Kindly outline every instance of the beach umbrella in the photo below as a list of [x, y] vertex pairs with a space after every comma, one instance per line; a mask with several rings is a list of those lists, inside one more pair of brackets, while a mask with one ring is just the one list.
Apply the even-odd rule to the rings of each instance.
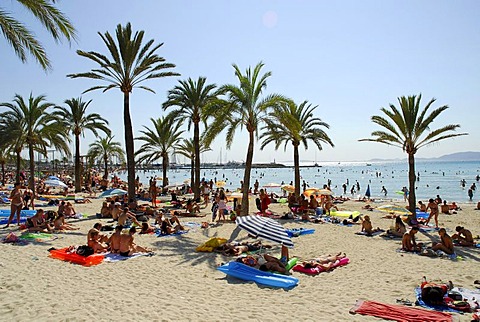
[[263, 187], [268, 188], [277, 188], [281, 187], [281, 184], [275, 183], [270, 183], [263, 185]]
[[60, 180], [60, 178], [56, 176], [51, 175], [51, 176], [48, 177], [48, 180]]
[[281, 224], [274, 220], [269, 218], [255, 215], [249, 216], [240, 216], [236, 218], [236, 223], [239, 227], [245, 230], [250, 234], [256, 237], [264, 238], [264, 239], [283, 245], [287, 247], [293, 247], [294, 245], [287, 233], [285, 229]]
[[281, 186], [281, 189], [287, 192], [294, 193], [295, 191], [295, 187], [291, 185], [285, 185]]
[[99, 198], [110, 197], [124, 195], [128, 192], [122, 189], [109, 189], [107, 190], [106, 190], [99, 195]]
[[370, 198], [371, 194], [370, 190], [370, 186], [368, 184], [367, 189], [365, 193], [365, 196], [369, 198]]
[[49, 186], [56, 187], [66, 188], [67, 186], [64, 182], [57, 180], [46, 180], [44, 183]]
[[224, 181], [218, 181], [214, 184], [218, 187], [224, 187], [226, 184], [226, 182]]
[[384, 205], [376, 208], [376, 210], [377, 210], [390, 213], [401, 214], [411, 214], [411, 212], [405, 208], [399, 206], [391, 205]]

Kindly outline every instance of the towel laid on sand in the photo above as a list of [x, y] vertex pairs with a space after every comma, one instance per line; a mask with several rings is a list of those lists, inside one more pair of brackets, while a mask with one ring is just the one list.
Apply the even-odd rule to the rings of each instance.
[[352, 314], [359, 314], [378, 317], [389, 320], [407, 322], [434, 322], [453, 321], [452, 315], [447, 313], [428, 310], [403, 306], [382, 303], [373, 301], [357, 300], [357, 302], [353, 308], [349, 312]]
[[153, 253], [136, 253], [130, 256], [123, 256], [119, 254], [118, 254], [109, 253], [104, 255], [104, 261], [107, 262], [114, 262], [123, 261], [128, 259], [137, 258], [143, 256], [152, 256], [155, 254]]

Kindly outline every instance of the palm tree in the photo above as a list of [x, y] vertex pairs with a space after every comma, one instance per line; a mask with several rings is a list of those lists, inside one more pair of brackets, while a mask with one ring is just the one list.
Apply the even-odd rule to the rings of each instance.
[[400, 109], [390, 103], [390, 109], [384, 108], [380, 109], [387, 117], [377, 116], [371, 116], [372, 122], [381, 126], [384, 130], [375, 131], [371, 134], [373, 138], [358, 140], [365, 141], [378, 142], [399, 147], [408, 154], [409, 172], [409, 209], [415, 214], [416, 201], [415, 192], [415, 183], [416, 179], [415, 168], [415, 154], [421, 148], [432, 143], [449, 138], [466, 135], [468, 133], [451, 133], [461, 126], [457, 124], [451, 124], [431, 131], [430, 127], [433, 121], [444, 111], [448, 108], [447, 104], [435, 109], [427, 114], [435, 100], [433, 97], [421, 111], [420, 108], [421, 94], [406, 97], [404, 96], [398, 98]]
[[113, 158], [115, 157], [124, 162], [124, 152], [119, 142], [114, 142], [113, 139], [115, 137], [110, 135], [112, 134], [108, 134], [107, 137], [103, 138], [98, 137], [97, 140], [89, 145], [89, 149], [87, 153], [87, 158], [94, 162], [103, 163], [104, 167], [104, 174], [103, 178], [106, 179], [108, 178], [108, 167], [109, 163], [111, 163]]
[[77, 192], [81, 191], [81, 179], [82, 177], [80, 165], [80, 135], [84, 136], [85, 130], [89, 130], [98, 138], [98, 131], [101, 131], [108, 135], [111, 133], [108, 127], [108, 121], [96, 113], [87, 114], [87, 109], [92, 100], [85, 102], [80, 98], [73, 98], [65, 101], [68, 108], [63, 107], [59, 107], [58, 115], [63, 119], [67, 127], [67, 131], [72, 133], [75, 138], [75, 191]]
[[[22, 62], [27, 62], [27, 53], [31, 55], [41, 66], [45, 70], [51, 69], [51, 63], [48, 58], [45, 49], [35, 37], [34, 33], [26, 27], [23, 23], [16, 19], [9, 13], [0, 7], [0, 30], [8, 42]], [[68, 18], [48, 0], [17, 0], [18, 3], [24, 6], [26, 10], [30, 12], [44, 27], [57, 42], [66, 39], [69, 43], [76, 38], [75, 30]]]
[[285, 151], [288, 145], [292, 143], [294, 155], [294, 169], [295, 195], [300, 197], [300, 176], [299, 153], [299, 147], [302, 143], [304, 148], [308, 150], [308, 141], [312, 141], [316, 145], [319, 150], [322, 150], [322, 143], [326, 143], [333, 147], [334, 145], [329, 137], [322, 127], [329, 128], [328, 124], [324, 122], [319, 118], [314, 116], [314, 111], [319, 106], [313, 106], [306, 101], [302, 102], [299, 106], [292, 101], [275, 106], [268, 114], [268, 116], [265, 120], [264, 132], [261, 136], [264, 140], [261, 146], [261, 150], [267, 145], [271, 143], [275, 143], [275, 149], [278, 149], [283, 142]]
[[15, 118], [11, 116], [9, 118], [1, 117], [0, 115], [0, 136], [2, 139], [3, 145], [2, 150], [9, 154], [11, 153], [15, 155], [15, 163], [16, 167], [15, 178], [15, 183], [20, 183], [21, 159], [22, 161], [21, 153], [23, 149], [25, 141], [25, 134], [22, 129], [22, 118]]
[[218, 92], [215, 91], [216, 84], [206, 84], [206, 77], [199, 77], [196, 82], [190, 78], [179, 81], [180, 85], [175, 86], [168, 94], [168, 99], [163, 105], [164, 111], [169, 107], [178, 107], [171, 113], [178, 119], [182, 120], [188, 119], [188, 130], [190, 130], [193, 122], [194, 135], [193, 140], [195, 152], [194, 155], [194, 164], [195, 174], [191, 183], [192, 185], [195, 199], [200, 198], [200, 121], [206, 123], [207, 119], [210, 115], [206, 112], [209, 106], [215, 103], [217, 99]]
[[178, 146], [184, 131], [180, 130], [181, 123], [177, 122], [172, 116], [167, 116], [156, 119], [150, 118], [153, 124], [153, 128], [149, 128], [144, 125], [144, 130], [139, 131], [144, 135], [137, 138], [137, 140], [144, 141], [144, 143], [139, 149], [137, 153], [138, 157], [138, 162], [143, 162], [150, 163], [161, 158], [162, 159], [163, 181], [163, 186], [167, 185], [168, 181], [167, 176], [167, 170], [169, 163], [169, 154], [173, 153]]
[[30, 173], [29, 186], [35, 195], [35, 183], [34, 178], [35, 172], [34, 151], [37, 151], [44, 155], [47, 155], [47, 147], [52, 147], [68, 155], [70, 154], [68, 143], [71, 141], [66, 135], [65, 126], [62, 119], [49, 110], [55, 106], [53, 103], [45, 102], [46, 98], [43, 94], [35, 98], [31, 93], [27, 103], [22, 96], [16, 94], [12, 103], [2, 103], [0, 105], [9, 109], [0, 114], [0, 118], [10, 119], [11, 124], [19, 125], [19, 141], [15, 142], [17, 151], [25, 146], [28, 148]]
[[[191, 180], [190, 178], [191, 183], [193, 183], [195, 174], [194, 175], [195, 169], [195, 148], [194, 139], [183, 139], [182, 144], [181, 142], [175, 150], [175, 153], [184, 156], [190, 160], [191, 166]], [[204, 141], [201, 137], [200, 142], [200, 147], [199, 152], [200, 154], [211, 150], [209, 147], [204, 144]]]
[[227, 128], [226, 140], [227, 148], [230, 148], [234, 138], [235, 131], [239, 128], [245, 127], [248, 133], [249, 141], [245, 165], [245, 169], [242, 189], [243, 193], [242, 204], [242, 215], [247, 215], [249, 210], [248, 192], [250, 185], [250, 177], [252, 165], [255, 139], [258, 138], [259, 125], [263, 120], [263, 116], [268, 109], [278, 105], [289, 100], [283, 96], [276, 94], [271, 94], [262, 98], [261, 96], [263, 91], [267, 86], [266, 79], [271, 76], [271, 71], [261, 75], [260, 73], [264, 64], [259, 62], [253, 70], [249, 67], [243, 75], [238, 66], [234, 64], [235, 74], [239, 82], [239, 86], [231, 85], [225, 85], [219, 90], [227, 95], [227, 100], [221, 109], [216, 108], [215, 117], [206, 134], [206, 142], [209, 146], [215, 136], [225, 128]]
[[135, 86], [139, 88], [155, 93], [152, 89], [138, 84], [146, 80], [171, 76], [177, 76], [180, 74], [174, 72], [166, 71], [176, 66], [170, 63], [166, 63], [164, 58], [154, 53], [164, 44], [161, 43], [153, 47], [154, 39], [150, 40], [142, 47], [144, 31], [135, 32], [132, 39], [132, 31], [130, 23], [123, 27], [119, 24], [116, 29], [116, 33], [117, 43], [107, 31], [105, 34], [98, 33], [107, 47], [112, 58], [111, 59], [99, 53], [78, 50], [77, 54], [93, 61], [99, 65], [100, 69], [93, 69], [89, 72], [76, 74], [67, 75], [67, 77], [74, 78], [89, 78], [102, 81], [108, 84], [93, 87], [85, 91], [86, 92], [101, 89], [105, 92], [113, 88], [119, 88], [124, 96], [124, 104], [123, 108], [124, 118], [125, 143], [127, 160], [128, 184], [128, 197], [135, 200], [135, 162], [133, 130], [130, 113], [130, 94]]

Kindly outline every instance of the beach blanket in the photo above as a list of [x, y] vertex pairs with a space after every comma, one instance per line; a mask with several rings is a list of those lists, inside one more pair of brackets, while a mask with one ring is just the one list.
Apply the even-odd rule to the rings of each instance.
[[[468, 302], [471, 308], [474, 308], [478, 306], [478, 299], [480, 299], [480, 290], [473, 290], [457, 287], [455, 287], [451, 290], [460, 293], [464, 301]], [[424, 302], [421, 297], [421, 287], [415, 287], [415, 294], [417, 301], [417, 305], [438, 311], [455, 312], [461, 312], [461, 310], [458, 310], [447, 305], [431, 305]]]
[[182, 235], [188, 233], [188, 230], [184, 230], [186, 231], [178, 231], [174, 233], [168, 234], [163, 234], [159, 231], [155, 234], [157, 234], [157, 237], [168, 237]]
[[384, 230], [378, 230], [380, 231], [376, 231], [371, 234], [368, 234], [368, 233], [364, 231], [360, 232], [356, 232], [355, 234], [357, 235], [361, 235], [363, 236], [372, 237], [378, 235], [379, 235], [385, 232]]
[[123, 256], [119, 254], [108, 253], [104, 255], [104, 262], [117, 262], [140, 257], [144, 256], [148, 256], [149, 257], [154, 255], [154, 253], [135, 253], [130, 256]]
[[58, 237], [52, 234], [39, 232], [37, 233], [26, 232], [19, 236], [19, 238], [30, 241], [42, 242], [51, 241], [59, 238]]
[[453, 321], [452, 315], [448, 313], [434, 311], [417, 308], [382, 303], [374, 301], [358, 300], [353, 308], [348, 311], [352, 314], [358, 314], [378, 317], [389, 320], [407, 322], [434, 322]]

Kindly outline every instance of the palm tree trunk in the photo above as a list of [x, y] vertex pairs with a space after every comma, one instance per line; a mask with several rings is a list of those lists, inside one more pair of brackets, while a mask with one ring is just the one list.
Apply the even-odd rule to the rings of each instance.
[[300, 174], [299, 159], [299, 155], [298, 144], [294, 144], [293, 148], [294, 152], [294, 175], [295, 195], [297, 199], [300, 195]]
[[162, 172], [163, 170], [162, 177], [162, 185], [163, 187], [167, 185], [168, 185], [167, 174], [168, 165], [169, 161], [168, 155], [164, 155], [162, 159]]
[[21, 150], [20, 152], [16, 152], [16, 170], [15, 183], [20, 183], [20, 175], [21, 157]]
[[244, 177], [242, 191], [243, 189], [242, 204], [242, 215], [244, 216], [248, 215], [249, 211], [249, 205], [248, 192], [250, 185], [250, 178], [253, 159], [254, 147], [254, 132], [249, 130], [249, 143], [247, 151], [247, 155], [246, 159]]
[[416, 206], [415, 185], [416, 181], [415, 166], [415, 160], [414, 155], [413, 153], [409, 153], [408, 157], [409, 167], [409, 194], [408, 198], [409, 204], [409, 209], [413, 214], [416, 219], [416, 210], [415, 212]]
[[124, 122], [125, 140], [127, 163], [127, 171], [128, 193], [128, 200], [135, 200], [135, 170], [134, 147], [133, 132], [131, 118], [129, 108], [129, 92], [125, 90], [124, 95]]
[[80, 141], [79, 134], [75, 134], [75, 192], [80, 192], [81, 190], [81, 178], [80, 159]]
[[199, 130], [199, 126], [198, 122], [194, 122], [194, 144], [195, 156], [194, 154], [195, 162], [195, 173], [193, 185], [194, 199], [196, 200], [200, 198], [200, 185], [199, 187], [200, 181], [200, 155]]
[[190, 181], [191, 179], [190, 185], [192, 188], [193, 183], [195, 179], [194, 180], [195, 176], [195, 165], [194, 158], [191, 158], [191, 177]]
[[104, 176], [103, 176], [106, 181], [108, 178], [108, 156], [109, 155], [105, 154], [103, 160], [104, 158]]
[[[34, 198], [35, 198], [35, 183], [34, 179], [35, 173], [34, 152], [33, 146], [30, 142], [29, 145], [29, 159], [30, 157], [29, 163], [30, 169], [29, 188], [31, 189], [32, 193], [32, 199]], [[32, 200], [32, 204], [33, 204], [33, 200]]]
[[2, 162], [2, 186], [6, 185], [5, 184], [5, 163]]

